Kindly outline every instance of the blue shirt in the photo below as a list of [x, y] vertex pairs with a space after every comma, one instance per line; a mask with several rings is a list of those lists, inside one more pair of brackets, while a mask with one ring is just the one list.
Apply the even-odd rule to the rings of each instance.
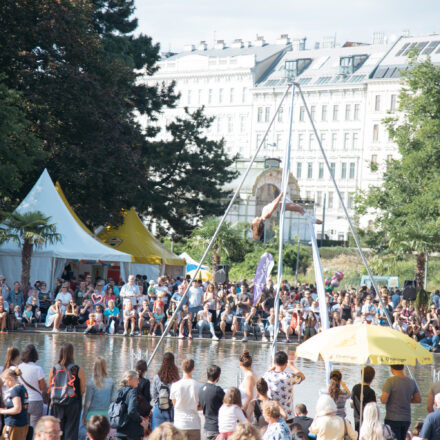
[[399, 303], [401, 299], [401, 296], [398, 294], [396, 293], [392, 295], [392, 299], [393, 307], [396, 308]]
[[[171, 299], [178, 302], [180, 301], [183, 295], [182, 295], [177, 292], [175, 292], [172, 297]], [[182, 305], [183, 305], [187, 304], [188, 300], [188, 297], [186, 297], [183, 302]]]
[[108, 318], [112, 316], [116, 316], [120, 314], [120, 312], [118, 308], [116, 307], [114, 307], [113, 310], [110, 310], [110, 308], [105, 309], [104, 312], [104, 316], [106, 316]]
[[440, 302], [440, 296], [435, 294], [434, 294], [432, 298], [432, 304], [433, 304], [438, 308], [439, 308]]
[[440, 409], [437, 409], [436, 411], [428, 415], [423, 423], [423, 427], [419, 436], [422, 438], [430, 440], [435, 440], [440, 439]]

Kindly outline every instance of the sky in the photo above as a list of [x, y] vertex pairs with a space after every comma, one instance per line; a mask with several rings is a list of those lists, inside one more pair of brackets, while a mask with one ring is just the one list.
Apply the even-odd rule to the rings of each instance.
[[182, 51], [184, 44], [195, 44], [204, 39], [211, 47], [214, 40], [232, 41], [237, 38], [250, 41], [255, 40], [256, 34], [264, 36], [267, 42], [273, 42], [282, 34], [288, 33], [291, 38], [307, 37], [307, 48], [313, 48], [315, 42], [329, 36], [335, 36], [338, 43], [350, 41], [372, 42], [373, 32], [383, 32], [391, 41], [408, 29], [413, 36], [440, 32], [440, 0], [434, 0], [266, 0], [135, 0], [137, 10], [135, 14], [139, 21], [138, 32], [152, 36], [155, 41], [160, 43], [162, 51]]

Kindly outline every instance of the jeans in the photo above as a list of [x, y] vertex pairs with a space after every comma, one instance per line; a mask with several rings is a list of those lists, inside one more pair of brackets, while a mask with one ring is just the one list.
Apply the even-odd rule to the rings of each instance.
[[158, 406], [153, 407], [152, 420], [152, 428], [153, 430], [158, 426], [165, 422], [172, 422], [173, 420], [173, 409], [170, 409], [170, 411], [165, 410], [161, 410]]
[[209, 330], [212, 336], [215, 336], [214, 326], [212, 322], [207, 322], [202, 320], [197, 322], [197, 327], [199, 331], [199, 337], [202, 337], [203, 330], [205, 329]]
[[411, 422], [409, 421], [394, 421], [386, 419], [385, 420], [385, 424], [387, 424], [391, 429], [395, 435], [397, 440], [405, 440], [406, 438], [406, 434], [410, 426]]
[[434, 337], [426, 337], [419, 341], [420, 345], [429, 350], [432, 348], [436, 347], [439, 343], [439, 336], [437, 335], [432, 336]]

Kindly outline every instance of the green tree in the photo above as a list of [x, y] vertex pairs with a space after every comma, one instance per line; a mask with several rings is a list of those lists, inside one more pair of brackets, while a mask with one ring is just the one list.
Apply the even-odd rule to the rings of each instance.
[[24, 293], [28, 293], [30, 282], [31, 260], [34, 248], [40, 248], [47, 243], [53, 244], [61, 240], [61, 236], [56, 232], [56, 225], [50, 222], [51, 218], [38, 211], [21, 214], [16, 212], [6, 214], [0, 227], [0, 242], [11, 241], [15, 243], [22, 248], [21, 258], [22, 264], [21, 285]]
[[356, 201], [358, 214], [372, 213], [376, 215], [375, 226], [391, 249], [398, 252], [414, 252], [416, 256], [416, 281], [419, 289], [423, 287], [426, 253], [438, 250], [440, 241], [440, 90], [440, 66], [433, 65], [429, 59], [419, 62], [417, 54], [413, 54], [407, 71], [402, 73], [403, 79], [399, 105], [398, 116], [391, 116], [385, 120], [391, 139], [397, 144], [401, 158], [390, 163], [384, 173], [382, 185], [358, 195]]

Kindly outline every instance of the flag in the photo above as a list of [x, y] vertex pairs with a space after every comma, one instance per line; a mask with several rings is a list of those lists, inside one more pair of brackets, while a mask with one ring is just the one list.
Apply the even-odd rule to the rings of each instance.
[[274, 264], [273, 256], [270, 253], [266, 252], [261, 257], [257, 268], [254, 282], [253, 297], [253, 306], [255, 306], [260, 298], [267, 280], [273, 268]]

